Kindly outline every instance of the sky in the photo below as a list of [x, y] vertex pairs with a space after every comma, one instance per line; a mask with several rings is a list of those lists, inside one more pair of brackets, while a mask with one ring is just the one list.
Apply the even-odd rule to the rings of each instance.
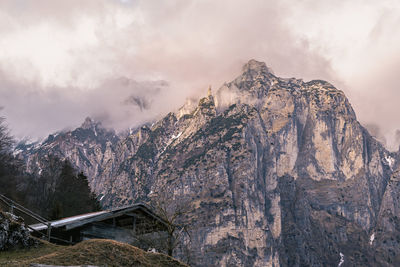
[[400, 1], [396, 0], [218, 0], [32, 0], [1, 0], [0, 5], [0, 113], [6, 120], [15, 138], [40, 138], [57, 131], [79, 126], [88, 115], [119, 131], [158, 118], [182, 105], [187, 98], [205, 95], [210, 84], [214, 90], [239, 75], [242, 65], [252, 58], [266, 63], [277, 76], [302, 78], [306, 81], [314, 79], [327, 80], [346, 93], [356, 112], [359, 120], [392, 149], [396, 149], [400, 141], [400, 107], [397, 103], [400, 95]]

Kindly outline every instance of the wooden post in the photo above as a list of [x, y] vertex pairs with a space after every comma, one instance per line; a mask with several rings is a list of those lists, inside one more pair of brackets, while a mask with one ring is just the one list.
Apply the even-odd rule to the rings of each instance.
[[133, 219], [133, 232], [135, 236], [136, 234], [136, 217], [131, 218]]
[[51, 223], [48, 223], [47, 225], [48, 229], [47, 227], [47, 234], [48, 240], [50, 243], [51, 237]]

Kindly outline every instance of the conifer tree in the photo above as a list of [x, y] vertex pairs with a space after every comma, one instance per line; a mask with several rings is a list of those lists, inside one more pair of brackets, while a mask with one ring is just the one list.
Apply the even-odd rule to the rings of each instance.
[[82, 172], [78, 174], [69, 162], [65, 161], [63, 164], [62, 170], [55, 189], [52, 200], [52, 208], [51, 215], [52, 219], [57, 219], [100, 210], [100, 205], [94, 195], [91, 191], [86, 176]]

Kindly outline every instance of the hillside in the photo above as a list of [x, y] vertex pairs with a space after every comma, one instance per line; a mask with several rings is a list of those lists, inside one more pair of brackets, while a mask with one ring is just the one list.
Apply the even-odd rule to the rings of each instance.
[[3, 266], [17, 267], [28, 266], [32, 263], [60, 265], [80, 265], [115, 266], [162, 267], [188, 266], [176, 260], [163, 254], [146, 252], [135, 247], [110, 240], [88, 240], [80, 243], [74, 246], [67, 247], [54, 245], [44, 241], [40, 241], [40, 245], [36, 248], [4, 252], [0, 253], [0, 265]]

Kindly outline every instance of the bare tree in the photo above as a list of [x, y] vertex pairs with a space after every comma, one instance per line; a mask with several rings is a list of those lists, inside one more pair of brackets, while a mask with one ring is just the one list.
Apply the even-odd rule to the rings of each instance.
[[189, 227], [187, 216], [192, 207], [191, 203], [189, 198], [183, 195], [179, 195], [174, 192], [174, 187], [172, 186], [163, 185], [149, 195], [151, 199], [150, 204], [158, 215], [166, 222], [167, 236], [164, 246], [166, 249], [169, 256], [173, 255], [175, 248], [180, 245], [185, 245], [182, 240], [190, 240]]
[[[0, 160], [4, 158], [6, 155], [7, 157], [12, 148], [13, 143], [13, 139], [11, 135], [10, 134], [9, 130], [5, 124], [5, 119], [4, 117], [0, 117]], [[0, 109], [1, 111], [1, 107]]]

